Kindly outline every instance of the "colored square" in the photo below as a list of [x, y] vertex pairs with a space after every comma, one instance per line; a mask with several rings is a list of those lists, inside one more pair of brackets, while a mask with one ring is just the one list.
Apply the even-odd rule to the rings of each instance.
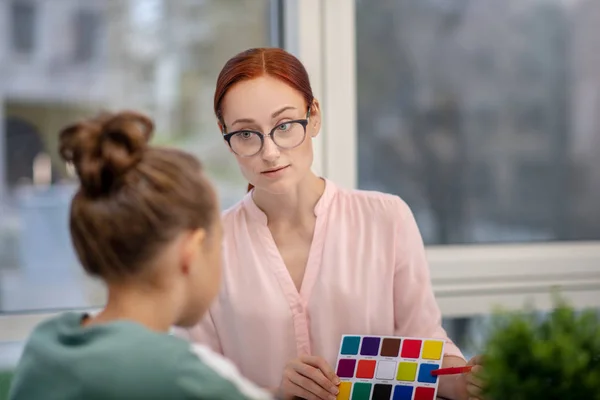
[[415, 391], [415, 395], [414, 400], [434, 400], [435, 390], [435, 388], [425, 387], [417, 387]]
[[356, 336], [346, 336], [343, 340], [340, 353], [344, 355], [357, 355], [358, 353], [360, 342], [360, 337]]
[[368, 379], [372, 379], [375, 375], [376, 361], [374, 360], [359, 360], [358, 365], [356, 372], [356, 378]]
[[423, 352], [421, 358], [431, 360], [441, 360], [442, 356], [443, 341], [425, 340], [423, 346]]
[[376, 384], [374, 385], [373, 394], [371, 400], [390, 400], [391, 395], [392, 391], [392, 385], [384, 384]]
[[371, 391], [372, 384], [368, 383], [366, 383], [358, 382], [354, 384], [354, 389], [352, 393], [352, 400], [368, 400], [370, 399]]
[[377, 379], [388, 380], [393, 380], [396, 371], [396, 367], [397, 363], [394, 361], [382, 360], [377, 363], [377, 370], [376, 375]]
[[356, 359], [340, 359], [338, 363], [337, 372], [337, 376], [341, 378], [351, 378], [354, 376], [354, 372], [356, 363]]
[[404, 339], [402, 346], [401, 357], [406, 358], [411, 358], [418, 359], [420, 354], [421, 344], [422, 340], [408, 339]]
[[362, 341], [361, 351], [360, 354], [362, 355], [373, 356], [377, 356], [379, 352], [380, 337], [364, 337]]
[[401, 341], [401, 339], [397, 338], [385, 338], [382, 342], [381, 353], [380, 351], [380, 356], [389, 357], [398, 357]]
[[392, 400], [412, 400], [413, 388], [412, 386], [406, 386], [398, 385], [394, 387], [394, 392]]
[[417, 368], [418, 363], [408, 362], [399, 362], [396, 378], [399, 381], [407, 381], [414, 382], [415, 380]]
[[342, 382], [338, 385], [338, 389], [339, 391], [336, 400], [350, 400], [350, 396], [352, 387], [352, 383], [350, 382]]
[[439, 365], [433, 364], [421, 364], [419, 368], [418, 379], [419, 382], [426, 383], [435, 383], [437, 382], [437, 378], [436, 376], [432, 376], [431, 371], [432, 371], [439, 368]]

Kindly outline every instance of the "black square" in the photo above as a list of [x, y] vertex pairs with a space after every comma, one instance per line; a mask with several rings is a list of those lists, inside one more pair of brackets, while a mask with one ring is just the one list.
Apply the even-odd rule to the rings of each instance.
[[373, 394], [371, 399], [374, 400], [390, 400], [391, 396], [392, 389], [392, 385], [384, 384], [375, 384], [374, 387]]

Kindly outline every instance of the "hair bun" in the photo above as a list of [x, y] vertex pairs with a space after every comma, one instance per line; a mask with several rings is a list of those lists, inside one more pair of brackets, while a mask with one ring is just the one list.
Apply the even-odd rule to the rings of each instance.
[[59, 151], [61, 156], [64, 160], [73, 164], [81, 183], [82, 187], [88, 195], [97, 196], [108, 194], [115, 188], [115, 184], [132, 168], [142, 159], [145, 150], [153, 132], [154, 124], [149, 118], [139, 113], [128, 111], [114, 114], [106, 113], [96, 118], [74, 124], [63, 129], [60, 134], [60, 144]]

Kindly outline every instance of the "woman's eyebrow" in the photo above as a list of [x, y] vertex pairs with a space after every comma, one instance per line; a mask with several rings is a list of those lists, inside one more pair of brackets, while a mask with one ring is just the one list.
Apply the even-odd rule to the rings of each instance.
[[284, 112], [290, 110], [296, 110], [296, 107], [290, 106], [285, 106], [280, 109], [276, 111], [271, 114], [271, 118], [275, 118], [277, 117]]
[[[271, 116], [272, 119], [276, 118], [284, 112], [290, 110], [295, 110], [298, 108], [291, 106], [285, 106], [272, 113]], [[254, 119], [250, 118], [242, 118], [234, 121], [231, 125], [232, 126], [233, 126], [240, 123], [253, 123], [257, 122]]]

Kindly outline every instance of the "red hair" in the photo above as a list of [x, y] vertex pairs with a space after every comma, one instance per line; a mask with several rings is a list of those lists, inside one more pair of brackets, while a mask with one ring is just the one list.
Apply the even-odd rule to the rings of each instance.
[[[227, 61], [218, 77], [214, 97], [214, 111], [217, 118], [225, 130], [223, 117], [222, 102], [229, 89], [239, 82], [253, 79], [263, 76], [269, 76], [280, 80], [301, 93], [308, 107], [312, 105], [314, 98], [308, 74], [305, 68], [298, 58], [280, 48], [252, 48], [239, 53]], [[254, 185], [248, 184], [248, 192], [252, 189]]]

